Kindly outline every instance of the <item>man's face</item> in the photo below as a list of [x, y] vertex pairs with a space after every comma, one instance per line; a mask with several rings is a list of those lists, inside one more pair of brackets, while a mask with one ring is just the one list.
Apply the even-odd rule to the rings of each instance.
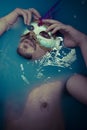
[[32, 30], [27, 30], [29, 29], [25, 30], [25, 31], [22, 37], [21, 38], [19, 46], [17, 50], [18, 54], [28, 59], [38, 59], [43, 56], [46, 52], [52, 50], [52, 49], [56, 43], [57, 41], [58, 43], [58, 39], [53, 37], [50, 32], [48, 34], [46, 31], [47, 26], [43, 25], [45, 26], [38, 26], [38, 24], [34, 22], [35, 23], [31, 23], [31, 24], [33, 28]]
[[18, 47], [17, 51], [19, 54], [20, 55], [26, 58], [27, 59], [37, 59], [43, 56], [47, 51], [48, 50], [40, 46], [38, 42], [36, 36], [35, 38], [35, 33], [34, 32], [30, 32], [25, 35], [21, 37], [20, 43]]
[[27, 53], [29, 53], [33, 54], [36, 48], [36, 44], [35, 46], [32, 41], [28, 39], [25, 39], [21, 41], [20, 44], [20, 49], [22, 49], [23, 53], [29, 54]]

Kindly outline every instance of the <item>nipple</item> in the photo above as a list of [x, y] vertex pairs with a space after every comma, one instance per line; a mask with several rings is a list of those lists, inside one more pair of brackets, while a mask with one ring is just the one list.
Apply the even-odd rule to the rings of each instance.
[[44, 101], [45, 102], [41, 102], [40, 107], [41, 111], [48, 110], [48, 103]]

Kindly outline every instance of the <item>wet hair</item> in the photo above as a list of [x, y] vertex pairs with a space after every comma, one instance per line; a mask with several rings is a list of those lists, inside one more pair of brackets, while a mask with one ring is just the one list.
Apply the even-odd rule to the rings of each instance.
[[21, 48], [18, 47], [17, 49], [17, 53], [21, 56], [27, 59], [32, 59], [32, 54], [30, 53], [26, 54], [28, 53], [23, 53], [23, 50], [22, 52]]

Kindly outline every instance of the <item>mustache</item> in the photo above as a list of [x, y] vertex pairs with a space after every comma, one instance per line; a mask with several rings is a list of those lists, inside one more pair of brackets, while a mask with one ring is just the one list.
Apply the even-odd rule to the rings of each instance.
[[22, 42], [26, 39], [30, 40], [32, 43], [35, 50], [36, 48], [36, 43], [38, 42], [37, 39], [37, 38], [34, 32], [28, 32], [28, 33], [21, 36], [21, 38], [20, 42]]

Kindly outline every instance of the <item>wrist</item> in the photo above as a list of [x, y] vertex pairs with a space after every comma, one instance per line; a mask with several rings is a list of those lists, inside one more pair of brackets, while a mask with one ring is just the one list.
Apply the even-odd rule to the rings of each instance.
[[87, 45], [87, 36], [85, 34], [81, 34], [84, 36], [82, 36], [80, 41], [79, 42], [79, 46], [81, 49], [83, 45], [84, 46], [86, 43]]
[[6, 30], [7, 32], [8, 26], [9, 25], [5, 22], [4, 18], [1, 18], [0, 21], [0, 37]]
[[16, 9], [9, 14], [2, 18], [3, 22], [7, 25], [7, 30], [9, 28], [14, 24], [15, 20], [18, 16], [17, 11], [16, 13]]

